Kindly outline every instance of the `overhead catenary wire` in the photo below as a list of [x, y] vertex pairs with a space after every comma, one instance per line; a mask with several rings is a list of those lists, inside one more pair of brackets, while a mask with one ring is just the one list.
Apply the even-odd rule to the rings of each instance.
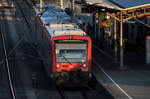
[[0, 60], [0, 64], [2, 64], [6, 61], [5, 60], [9, 58], [14, 51], [19, 45], [24, 38], [24, 34], [22, 37], [15, 45], [8, 53], [8, 55], [4, 57]]
[[[38, 60], [48, 60], [48, 58], [44, 57], [46, 58], [43, 58], [31, 55], [29, 54], [16, 52], [18, 53], [16, 54], [17, 56], [20, 55], [24, 55], [24, 56], [32, 58]], [[15, 58], [8, 58], [10, 60]]]
[[147, 24], [136, 18], [134, 18], [134, 19], [147, 27], [149, 27], [150, 29], [150, 25]]

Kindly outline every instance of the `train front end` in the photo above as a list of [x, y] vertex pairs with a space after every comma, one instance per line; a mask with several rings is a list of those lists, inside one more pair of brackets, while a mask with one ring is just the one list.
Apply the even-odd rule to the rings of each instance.
[[92, 56], [91, 52], [92, 48], [92, 42], [90, 38], [91, 37], [85, 36], [70, 35], [68, 36], [69, 35], [65, 36], [54, 37], [52, 41], [53, 43], [53, 54], [52, 52], [53, 60], [53, 72], [54, 78], [58, 83], [72, 81], [79, 81], [83, 80], [84, 81], [88, 81], [91, 77], [91, 62]]

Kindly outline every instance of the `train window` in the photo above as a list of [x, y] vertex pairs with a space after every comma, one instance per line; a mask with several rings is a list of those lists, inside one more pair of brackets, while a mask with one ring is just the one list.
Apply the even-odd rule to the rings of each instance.
[[61, 62], [65, 63], [67, 62], [71, 62], [75, 63], [73, 62], [83, 63], [87, 62], [87, 53], [88, 41], [86, 40], [81, 40], [77, 42], [78, 41], [69, 41], [69, 40], [64, 42], [64, 41], [62, 42], [57, 40], [55, 43], [55, 50], [56, 58], [56, 62], [60, 63]]

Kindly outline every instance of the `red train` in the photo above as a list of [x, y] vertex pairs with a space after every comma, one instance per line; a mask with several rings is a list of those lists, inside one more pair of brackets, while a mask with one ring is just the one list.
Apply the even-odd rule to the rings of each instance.
[[[70, 17], [64, 12], [59, 8], [54, 7], [56, 6], [46, 5], [51, 8], [47, 11], [49, 13], [41, 13], [39, 14], [38, 9], [38, 5], [35, 9], [37, 14], [40, 15], [40, 19], [42, 23], [45, 28], [46, 32], [46, 36], [48, 37], [49, 45], [48, 50], [49, 48], [48, 61], [48, 67], [46, 63], [45, 67], [46, 66], [49, 73], [48, 75], [49, 75], [59, 83], [72, 80], [73, 81], [88, 81], [91, 77], [91, 70], [92, 50], [92, 43], [91, 39], [85, 32], [80, 29], [76, 23], [72, 23]], [[46, 45], [45, 43], [43, 48], [40, 49], [44, 50], [44, 48]]]

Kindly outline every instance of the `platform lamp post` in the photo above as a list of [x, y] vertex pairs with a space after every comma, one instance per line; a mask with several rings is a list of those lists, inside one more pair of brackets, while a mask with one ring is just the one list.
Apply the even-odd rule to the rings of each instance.
[[43, 0], [40, 0], [40, 12], [42, 12], [42, 8]]

